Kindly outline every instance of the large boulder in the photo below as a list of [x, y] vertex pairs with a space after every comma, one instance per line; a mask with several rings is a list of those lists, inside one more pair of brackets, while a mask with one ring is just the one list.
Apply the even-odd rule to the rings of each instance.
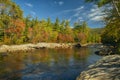
[[103, 57], [103, 58], [94, 64], [89, 66], [87, 70], [82, 72], [77, 78], [76, 80], [120, 80], [120, 55], [111, 55], [109, 56]]
[[108, 49], [104, 50], [106, 49], [100, 49], [102, 50], [95, 51], [95, 54], [102, 56], [114, 54], [113, 50], [110, 49], [106, 50]]
[[115, 54], [115, 48], [113, 46], [107, 45], [96, 45], [96, 47], [94, 47], [98, 50], [94, 52], [96, 53], [95, 54], [103, 56], [108, 55]]

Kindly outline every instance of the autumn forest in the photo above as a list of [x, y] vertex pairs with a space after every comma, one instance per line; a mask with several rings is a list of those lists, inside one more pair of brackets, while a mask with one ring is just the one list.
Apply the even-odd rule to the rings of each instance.
[[[115, 0], [105, 0], [95, 1], [95, 3], [97, 3], [99, 7], [105, 6], [111, 6], [112, 3], [115, 7], [108, 9], [106, 8], [105, 10], [107, 17], [105, 17], [104, 21], [106, 25], [104, 28], [96, 28], [94, 29], [89, 27], [86, 21], [78, 21], [73, 24], [75, 25], [71, 27], [70, 25], [70, 21], [68, 20], [64, 20], [60, 21], [58, 17], [56, 18], [55, 22], [52, 22], [50, 18], [46, 19], [39, 20], [36, 16], [36, 18], [32, 18], [32, 15], [29, 15], [25, 17], [23, 16], [23, 12], [19, 6], [17, 4], [10, 0], [0, 0], [0, 44], [14, 44], [33, 43], [45, 42], [64, 43], [74, 43], [78, 42], [83, 44], [88, 43], [101, 43], [114, 45], [117, 49], [119, 52], [120, 50], [120, 28], [120, 13], [119, 15], [120, 8], [119, 4], [120, 6], [119, 0], [118, 1], [115, 2], [117, 3], [111, 2]], [[87, 2], [94, 2], [94, 0], [87, 0]]]

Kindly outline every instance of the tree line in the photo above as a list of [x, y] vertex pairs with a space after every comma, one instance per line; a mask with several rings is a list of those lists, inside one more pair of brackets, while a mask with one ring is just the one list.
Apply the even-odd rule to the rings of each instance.
[[50, 18], [46, 19], [48, 20], [42, 19], [44, 20], [40, 20], [37, 18], [31, 18], [31, 16], [23, 17], [23, 12], [18, 5], [10, 0], [0, 0], [0, 41], [5, 44], [14, 44], [31, 43], [46, 42], [50, 42], [67, 43], [79, 42], [82, 43], [91, 43], [100, 42], [100, 34], [95, 34], [91, 33], [91, 29], [90, 28], [85, 21], [83, 22], [76, 22], [75, 21], [73, 29], [70, 25], [70, 22], [68, 20], [64, 20], [60, 21], [59, 18], [56, 18], [55, 22], [52, 22]]

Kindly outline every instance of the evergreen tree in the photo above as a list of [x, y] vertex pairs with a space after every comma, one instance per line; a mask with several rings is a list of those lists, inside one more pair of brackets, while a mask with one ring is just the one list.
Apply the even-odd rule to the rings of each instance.
[[60, 29], [60, 22], [58, 17], [57, 17], [54, 24], [54, 28], [53, 26], [54, 31], [58, 31], [59, 33]]

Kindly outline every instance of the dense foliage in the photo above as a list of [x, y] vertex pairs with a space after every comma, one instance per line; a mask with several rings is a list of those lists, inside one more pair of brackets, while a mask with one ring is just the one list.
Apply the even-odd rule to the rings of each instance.
[[0, 41], [5, 44], [15, 44], [30, 43], [47, 42], [52, 42], [65, 43], [74, 42], [87, 43], [91, 43], [100, 42], [100, 38], [99, 34], [91, 32], [91, 29], [90, 29], [85, 21], [83, 22], [75, 22], [74, 28], [70, 27], [70, 22], [67, 20], [60, 21], [59, 18], [56, 18], [55, 22], [52, 22], [50, 18], [49, 18], [46, 20], [38, 20], [38, 18], [36, 18], [34, 19], [29, 16], [25, 17], [23, 17], [23, 13], [19, 6], [15, 4], [15, 3], [10, 0], [0, 0]]
[[[108, 44], [113, 45], [118, 53], [120, 52], [120, 0], [85, 0], [89, 2], [94, 2], [98, 4], [99, 7], [103, 7], [104, 5], [106, 14], [107, 15], [104, 20], [106, 23], [106, 25], [103, 32], [101, 36], [101, 39], [104, 44]], [[107, 7], [108, 6], [110, 7]]]

